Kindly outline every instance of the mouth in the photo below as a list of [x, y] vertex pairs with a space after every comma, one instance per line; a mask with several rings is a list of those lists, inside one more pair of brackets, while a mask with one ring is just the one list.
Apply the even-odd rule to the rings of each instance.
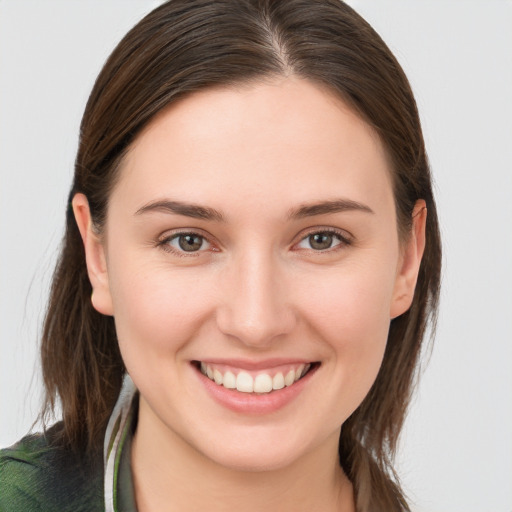
[[244, 393], [256, 395], [269, 394], [290, 387], [318, 368], [319, 362], [283, 364], [269, 369], [253, 370], [238, 368], [234, 366], [204, 361], [193, 361], [193, 365], [206, 377], [220, 387]]

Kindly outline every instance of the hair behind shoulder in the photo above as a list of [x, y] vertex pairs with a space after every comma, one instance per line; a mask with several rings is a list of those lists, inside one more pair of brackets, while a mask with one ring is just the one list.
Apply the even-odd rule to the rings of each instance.
[[[416, 201], [423, 198], [428, 206], [426, 248], [411, 309], [391, 322], [386, 352], [377, 380], [361, 405], [343, 425], [339, 448], [341, 466], [355, 485], [358, 511], [409, 511], [391, 464], [413, 387], [423, 338], [429, 321], [434, 328], [440, 283], [441, 247], [430, 173], [418, 113], [411, 88], [400, 66], [379, 35], [352, 9], [339, 0], [170, 0], [146, 16], [123, 39], [110, 56], [97, 79], [85, 109], [70, 199], [78, 192], [86, 194], [96, 229], [101, 232], [105, 221], [110, 192], [115, 185], [119, 169], [127, 149], [148, 122], [166, 106], [187, 94], [219, 85], [230, 86], [277, 76], [297, 76], [329, 88], [373, 127], [379, 135], [391, 161], [399, 233], [405, 239], [410, 231], [412, 212]], [[60, 441], [83, 453], [102, 444], [104, 430], [120, 389], [124, 367], [118, 347], [113, 319], [95, 312], [90, 300], [92, 291], [87, 274], [83, 245], [70, 208], [61, 253], [54, 275], [43, 333], [41, 350], [46, 398], [42, 415], [48, 415], [60, 400], [64, 422]]]

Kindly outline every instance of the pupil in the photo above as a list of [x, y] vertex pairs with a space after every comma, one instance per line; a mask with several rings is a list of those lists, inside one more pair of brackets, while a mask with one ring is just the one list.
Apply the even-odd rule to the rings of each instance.
[[310, 236], [310, 244], [313, 249], [319, 249], [317, 250], [327, 249], [331, 247], [332, 243], [332, 235], [325, 233], [318, 233]]
[[189, 252], [196, 251], [200, 249], [202, 244], [202, 238], [198, 236], [194, 235], [181, 235], [179, 238], [179, 245], [182, 250]]

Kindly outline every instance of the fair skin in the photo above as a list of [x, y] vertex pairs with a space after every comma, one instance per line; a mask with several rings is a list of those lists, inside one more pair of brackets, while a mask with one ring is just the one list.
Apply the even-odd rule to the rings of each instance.
[[[111, 195], [105, 229], [100, 238], [92, 227], [86, 197], [77, 193], [72, 204], [84, 242], [96, 310], [114, 316], [123, 360], [140, 393], [140, 411], [131, 456], [139, 511], [235, 510], [354, 511], [353, 490], [338, 462], [337, 447], [342, 424], [361, 403], [375, 379], [383, 357], [390, 320], [409, 309], [423, 250], [426, 211], [422, 200], [416, 204], [411, 235], [402, 244], [398, 238], [390, 169], [382, 144], [372, 129], [336, 97], [307, 81], [289, 77], [240, 87], [211, 89], [191, 95], [161, 112], [135, 140], [122, 166], [121, 175]], [[277, 389], [231, 389], [242, 372], [255, 386], [274, 384]], [[293, 369], [300, 379], [281, 383]]]

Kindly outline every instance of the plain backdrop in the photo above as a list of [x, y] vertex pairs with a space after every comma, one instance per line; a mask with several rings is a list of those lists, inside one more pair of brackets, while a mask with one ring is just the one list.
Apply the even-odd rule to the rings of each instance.
[[[438, 332], [431, 360], [426, 368], [403, 434], [399, 465], [402, 481], [418, 512], [512, 512], [512, 2], [505, 0], [354, 0], [349, 2], [374, 26], [395, 53], [410, 79], [418, 101], [435, 179], [445, 252], [442, 301]], [[49, 282], [63, 228], [67, 192], [70, 185], [80, 119], [89, 92], [100, 67], [116, 43], [139, 18], [161, 2], [146, 0], [0, 0], [0, 446], [9, 445], [26, 433], [37, 414], [41, 392], [37, 347]]]

